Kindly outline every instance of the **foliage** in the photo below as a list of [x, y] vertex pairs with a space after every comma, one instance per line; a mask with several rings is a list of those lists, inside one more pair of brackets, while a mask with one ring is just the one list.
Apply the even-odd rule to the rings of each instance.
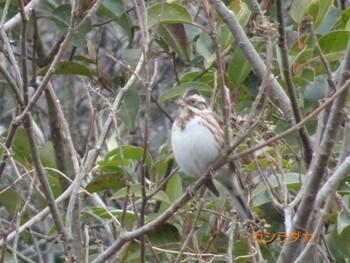
[[[225, 262], [291, 262], [296, 257], [301, 262], [346, 262], [350, 260], [349, 144], [349, 131], [347, 83], [350, 60], [349, 39], [350, 9], [341, 1], [282, 1], [261, 1], [261, 6], [246, 0], [222, 1], [122, 1], [108, 0], [86, 1], [80, 6], [74, 1], [0, 1], [1, 26], [0, 103], [0, 226], [1, 262], [162, 262], [196, 261]], [[248, 201], [257, 218], [255, 222], [239, 222], [223, 186], [217, 185], [222, 197], [216, 198], [204, 189], [191, 192], [203, 183], [179, 170], [169, 147], [169, 131], [176, 114], [176, 99], [189, 88], [195, 88], [211, 100], [219, 114], [227, 113], [230, 121], [230, 141], [235, 147], [228, 146], [229, 158], [234, 162]], [[315, 247], [299, 240], [293, 244], [292, 236], [299, 231], [303, 237], [311, 233]], [[285, 34], [287, 49], [283, 48], [281, 33]], [[280, 2], [285, 6], [279, 11]]]

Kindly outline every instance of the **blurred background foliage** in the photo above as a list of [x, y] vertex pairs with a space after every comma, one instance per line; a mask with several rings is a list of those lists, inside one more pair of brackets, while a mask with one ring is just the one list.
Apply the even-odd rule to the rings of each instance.
[[[196, 88], [209, 98], [217, 88], [217, 63], [203, 1], [147, 1], [147, 27], [150, 33], [150, 43], [147, 57], [151, 71], [157, 71], [153, 87], [150, 113], [149, 147], [144, 164], [149, 171], [146, 178], [147, 194], [158, 189], [148, 200], [145, 221], [151, 221], [168, 208], [194, 179], [180, 171], [174, 172], [176, 167], [169, 146], [169, 130], [176, 111], [174, 100], [188, 88]], [[62, 106], [80, 160], [85, 158], [88, 150], [94, 147], [106, 117], [110, 114], [111, 102], [133, 73], [142, 53], [140, 26], [133, 1], [104, 0], [95, 14], [75, 33], [63, 58], [56, 68], [51, 82]], [[120, 109], [114, 113], [116, 121], [96, 164], [89, 172], [84, 182], [86, 193], [81, 201], [80, 219], [89, 229], [90, 242], [87, 246], [90, 258], [94, 258], [100, 249], [98, 241], [107, 249], [119, 233], [114, 217], [123, 222], [126, 229], [133, 230], [138, 224], [138, 209], [142, 195], [140, 176], [144, 147], [145, 91], [139, 81], [125, 93]], [[305, 117], [316, 108], [329, 91], [325, 71], [303, 22], [304, 16], [312, 16], [319, 45], [335, 75], [344, 56], [350, 33], [350, 8], [342, 7], [343, 1], [322, 0], [314, 1], [283, 1], [289, 51], [288, 57], [301, 111]], [[230, 220], [234, 215], [228, 198], [224, 195], [219, 199], [207, 193], [200, 216], [196, 212], [202, 202], [196, 197], [177, 212], [167, 223], [156, 228], [147, 235], [146, 262], [173, 262], [189, 232], [194, 228], [194, 234], [182, 257], [189, 262], [195, 262], [200, 251], [204, 261], [226, 262], [228, 232], [235, 223]], [[258, 167], [263, 170], [272, 188], [279, 193], [278, 162], [274, 147], [278, 147], [282, 160], [285, 182], [292, 198], [296, 196], [306, 169], [300, 162], [300, 146], [296, 133], [255, 153], [257, 162], [250, 159], [240, 161], [239, 172], [245, 184], [252, 209], [270, 225], [269, 232], [274, 233], [284, 231], [283, 215], [272, 204], [265, 185], [257, 171]], [[40, 185], [34, 181], [32, 156], [25, 131], [20, 126], [17, 130], [11, 149], [13, 164], [8, 163], [0, 182], [0, 201], [1, 227], [0, 238], [4, 239], [9, 231], [13, 231], [13, 221], [29, 197], [30, 203], [20, 221], [24, 223], [47, 206]], [[47, 72], [62, 38], [68, 32], [71, 13], [70, 1], [48, 0], [42, 2], [28, 18], [27, 37], [29, 96], [33, 93]], [[217, 31], [216, 40], [220, 48], [220, 55], [225, 61], [225, 77], [235, 115], [243, 118], [249, 111], [258, 91], [260, 80], [254, 73], [227, 26], [216, 13], [211, 12]], [[62, 247], [54, 242], [57, 233], [48, 215], [32, 226], [29, 233], [20, 233], [16, 250], [26, 258], [23, 262], [37, 262], [41, 256], [45, 262], [62, 262]], [[55, 198], [66, 190], [60, 182], [63, 177], [55, 160], [51, 129], [48, 117], [50, 105], [43, 95], [32, 113], [35, 134], [40, 148], [40, 156]], [[335, 202], [329, 214], [323, 237], [336, 262], [348, 262], [350, 257], [350, 219]], [[253, 4], [247, 0], [235, 0], [225, 2], [235, 14], [262, 58], [267, 61], [266, 40], [254, 30], [257, 17]], [[266, 140], [266, 133], [278, 134], [289, 127], [277, 104], [270, 100], [264, 119], [268, 126], [267, 130], [254, 130], [247, 141], [242, 142], [237, 150], [241, 151]], [[17, 103], [6, 79], [0, 74], [0, 153], [4, 154], [3, 144], [7, 137], [9, 127], [18, 109]], [[120, 251], [115, 262], [139, 262], [140, 248], [138, 240], [133, 240]], [[281, 52], [274, 38], [271, 59], [271, 70], [281, 86], [286, 88], [282, 73]], [[275, 262], [281, 247], [280, 240], [259, 243], [262, 255], [266, 262]], [[247, 243], [239, 226], [235, 231], [236, 239], [234, 257], [248, 255]], [[20, 23], [7, 33], [14, 53], [20, 61]], [[328, 168], [334, 169], [341, 148], [343, 127], [341, 127]], [[274, 1], [260, 1], [270, 22], [277, 21]], [[348, 177], [339, 188], [343, 204], [349, 209]], [[1, 46], [0, 62], [10, 73], [14, 70]], [[18, 1], [10, 1], [8, 19], [18, 13]], [[100, 207], [90, 199], [93, 192], [105, 202], [106, 208]], [[316, 131], [317, 119], [305, 124], [311, 135]], [[84, 1], [78, 21], [94, 2]], [[6, 248], [4, 262], [14, 262], [11, 250]], [[219, 112], [222, 105], [221, 96], [215, 95]], [[0, 16], [2, 16], [6, 0], [0, 0]], [[250, 262], [249, 257], [240, 257], [235, 262]], [[125, 213], [123, 208], [127, 194], [129, 199]], [[60, 207], [64, 219], [66, 209], [63, 203]], [[13, 169], [18, 170], [22, 177], [18, 179]], [[139, 77], [144, 79], [145, 71], [143, 67]], [[34, 243], [39, 245], [41, 255], [35, 249]], [[9, 239], [8, 248], [15, 245]], [[161, 184], [170, 175], [168, 182]], [[223, 194], [224, 189], [218, 186]]]

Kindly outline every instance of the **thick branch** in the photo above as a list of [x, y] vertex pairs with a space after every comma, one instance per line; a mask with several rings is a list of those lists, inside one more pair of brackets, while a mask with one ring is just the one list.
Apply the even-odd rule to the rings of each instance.
[[[259, 55], [256, 51], [246, 35], [243, 29], [240, 25], [233, 12], [230, 11], [221, 0], [210, 0], [215, 7], [215, 9], [220, 16], [227, 25], [234, 36], [240, 47], [245, 55], [255, 74], [262, 79], [266, 76], [267, 68], [263, 61]], [[271, 78], [271, 92], [276, 100], [278, 101], [279, 105], [288, 121], [289, 121], [290, 125], [294, 125], [295, 121], [292, 108], [288, 97], [283, 90], [275, 78]]]
[[[346, 88], [337, 98], [332, 105], [325, 132], [320, 145], [319, 154], [314, 157], [313, 163], [309, 170], [309, 174], [305, 189], [304, 190], [305, 195], [302, 199], [298, 210], [293, 221], [292, 232], [299, 231], [305, 231], [312, 232], [312, 230], [308, 229], [308, 222], [314, 206], [315, 206], [315, 199], [320, 187], [326, 166], [330, 157], [339, 126], [342, 120], [343, 110], [346, 103], [349, 86], [348, 81], [350, 77], [350, 41], [349, 41], [346, 54], [342, 77], [339, 85], [343, 85], [347, 83]], [[287, 240], [278, 259], [278, 263], [287, 262], [291, 262], [295, 256], [300, 243], [299, 242], [291, 243], [290, 240]]]

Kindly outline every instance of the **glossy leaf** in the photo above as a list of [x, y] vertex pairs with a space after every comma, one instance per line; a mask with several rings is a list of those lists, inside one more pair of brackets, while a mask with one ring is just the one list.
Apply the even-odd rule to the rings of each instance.
[[124, 6], [123, 1], [115, 0], [104, 0], [102, 5], [115, 16], [120, 17], [121, 17], [124, 12]]
[[171, 202], [170, 203], [164, 202], [162, 202], [159, 211], [160, 213], [165, 211], [171, 204], [171, 203], [175, 201], [183, 194], [182, 181], [179, 175], [179, 174], [176, 173], [176, 174], [172, 176], [172, 178], [168, 181], [165, 192], [166, 195]]
[[246, 78], [251, 70], [251, 67], [241, 49], [237, 49], [231, 58], [228, 66], [227, 73], [228, 79], [230, 83], [230, 86], [233, 87], [240, 86]]
[[201, 82], [206, 84], [211, 87], [215, 86], [214, 85], [214, 73], [212, 70], [208, 70], [203, 73], [203, 71], [190, 71], [184, 74], [180, 80], [181, 85], [182, 84], [195, 81]]
[[341, 17], [341, 28], [344, 30], [349, 30], [350, 14], [350, 8], [348, 8], [342, 12]]
[[120, 209], [116, 209], [113, 207], [108, 207], [104, 208], [100, 207], [94, 207], [86, 209], [83, 210], [81, 215], [81, 219], [84, 220], [95, 217], [91, 217], [91, 213], [103, 220], [113, 220], [113, 216], [117, 218], [119, 222], [123, 219], [124, 219], [124, 228], [125, 226], [128, 231], [131, 231], [134, 226], [135, 228], [135, 221], [136, 223], [138, 218], [137, 215], [132, 211], [128, 210], [124, 211]]
[[333, 4], [333, 0], [313, 0], [308, 7], [308, 15], [312, 17], [313, 19], [314, 27], [316, 28], [321, 24], [323, 20], [326, 16], [330, 9]]
[[[145, 256], [154, 256], [155, 252], [159, 257], [162, 255], [167, 254], [167, 250], [171, 251], [177, 249], [180, 243], [180, 238], [179, 231], [176, 226], [167, 223], [156, 227], [151, 231], [147, 235], [149, 242], [149, 244], [162, 250], [158, 250], [154, 249], [153, 250], [147, 249], [145, 251]], [[132, 263], [140, 261], [140, 246], [138, 242], [134, 241], [128, 245], [126, 250], [122, 261], [119, 261], [124, 263], [128, 262]], [[166, 258], [163, 257], [161, 262], [174, 262], [165, 259], [175, 259], [174, 254], [170, 253]]]
[[52, 142], [46, 142], [45, 144], [40, 147], [39, 151], [40, 159], [44, 167], [56, 168], [56, 162], [54, 156], [54, 151], [53, 147]]
[[121, 173], [118, 177], [114, 174], [101, 174], [103, 175], [99, 175], [89, 182], [87, 186], [86, 185], [86, 190], [90, 193], [98, 192], [111, 189], [118, 190], [123, 187], [125, 186], [125, 185], [122, 174]]
[[234, 42], [234, 38], [230, 30], [226, 24], [222, 25], [221, 24], [217, 39], [220, 50], [222, 56], [226, 55], [230, 50], [232, 45]]
[[207, 33], [202, 33], [196, 42], [196, 49], [197, 53], [203, 57], [204, 61], [204, 67], [208, 69], [215, 60], [216, 59], [215, 54], [212, 50], [212, 41], [210, 37]]
[[[331, 6], [331, 7], [325, 18], [323, 19], [321, 24], [317, 27], [316, 32], [318, 34], [319, 34], [323, 35], [332, 31], [339, 28], [342, 21], [342, 13], [343, 15], [345, 11], [343, 12], [337, 8], [333, 6]], [[340, 29], [346, 29], [345, 26]]]
[[342, 252], [339, 248], [338, 244], [336, 242], [334, 235], [330, 234], [328, 234], [324, 237], [326, 237], [327, 244], [329, 247], [332, 254], [332, 255], [337, 263], [347, 263], [346, 258], [350, 259], [349, 257], [350, 256], [343, 253]]
[[116, 23], [124, 30], [128, 37], [130, 43], [132, 42], [134, 34], [134, 26], [127, 12], [124, 11], [124, 6], [122, 1], [109, 0], [107, 1], [105, 0], [98, 10], [98, 14], [112, 20]]
[[118, 115], [130, 130], [134, 130], [135, 128], [135, 122], [138, 112], [140, 105], [140, 99], [138, 94], [136, 90], [134, 89], [129, 89], [125, 94], [122, 101]]
[[[124, 188], [123, 188], [116, 193], [111, 196], [110, 198], [111, 200], [125, 198], [127, 193], [129, 194], [129, 197], [133, 197], [138, 199], [142, 198], [141, 185], [139, 184], [134, 184], [130, 186], [129, 191], [126, 187]], [[163, 191], [158, 191], [157, 193], [153, 195], [151, 199], [162, 202], [167, 202], [165, 203], [171, 204], [171, 202], [167, 196]]]
[[[69, 4], [65, 4], [57, 7], [52, 13], [52, 15], [48, 17], [56, 26], [61, 32], [64, 35], [66, 35], [68, 31], [69, 25], [71, 18], [71, 7]], [[84, 24], [84, 25], [80, 26], [79, 30], [76, 31], [72, 37], [72, 44], [78, 47], [79, 47], [83, 46], [86, 41], [86, 34], [92, 30], [92, 27], [91, 22], [88, 18]], [[77, 22], [79, 22], [80, 19], [79, 18]]]
[[[260, 183], [253, 192], [253, 198], [254, 206], [258, 206], [264, 203], [265, 202], [271, 202], [270, 198], [268, 196], [268, 199], [260, 198], [259, 196], [267, 191], [265, 186], [264, 183]], [[285, 176], [286, 184], [288, 189], [297, 189], [300, 185], [300, 175], [297, 173], [286, 173]], [[273, 178], [269, 178], [269, 184], [270, 184], [272, 188], [276, 188], [276, 190], [279, 186], [276, 178], [274, 176]]]
[[334, 239], [340, 251], [350, 257], [350, 220], [344, 211], [341, 211], [338, 215], [337, 219], [336, 228], [333, 234]]
[[348, 31], [333, 31], [319, 38], [319, 44], [325, 56], [328, 61], [329, 62], [333, 60], [337, 60], [344, 57], [345, 52], [348, 41], [350, 36], [350, 32]]
[[196, 89], [201, 92], [209, 94], [212, 90], [211, 87], [204, 83], [200, 82], [188, 82], [183, 84], [182, 84], [166, 90], [159, 98], [159, 102], [162, 103], [163, 103], [171, 99], [177, 98], [178, 97], [183, 94], [186, 90], [192, 88], [192, 89]]
[[309, 5], [312, 1], [313, 0], [294, 0], [291, 7], [290, 14], [294, 21], [300, 24], [304, 16], [305, 16]]
[[328, 86], [327, 77], [324, 75], [321, 76], [317, 76], [314, 82], [313, 82], [309, 84], [305, 87], [304, 96], [304, 108], [306, 109], [311, 108], [309, 107], [315, 108], [319, 105], [319, 100], [325, 98], [326, 95], [328, 90]]
[[[140, 161], [142, 160], [143, 152], [144, 154], [143, 148], [134, 146], [122, 146], [121, 149], [117, 148], [110, 151], [105, 155], [104, 159], [98, 162], [100, 166], [109, 165], [117, 165], [121, 163], [121, 150], [124, 160], [131, 160]], [[147, 166], [151, 167], [152, 163], [152, 159], [151, 155], [147, 152], [147, 157], [145, 163]]]
[[[15, 134], [12, 147], [12, 156], [16, 162], [20, 163], [22, 165], [28, 169], [29, 169], [30, 165], [32, 161], [31, 152], [25, 130], [22, 128], [18, 128]], [[6, 131], [0, 136], [3, 137], [7, 137], [7, 131]], [[2, 154], [3, 151], [1, 143], [0, 146], [0, 153]]]
[[158, 27], [158, 33], [161, 37], [184, 61], [189, 61], [190, 59], [190, 55], [188, 42], [186, 34], [184, 29], [184, 25], [182, 24], [174, 24], [164, 25], [160, 24]]
[[[91, 76], [93, 75], [89, 68], [84, 64], [82, 63], [70, 61], [61, 61], [57, 66], [55, 69], [54, 74], [59, 75], [74, 75]], [[48, 65], [40, 70], [37, 75], [43, 76], [46, 74], [49, 69], [50, 65]]]
[[157, 3], [153, 5], [148, 8], [148, 16], [147, 20], [148, 24], [148, 28], [152, 28], [154, 26], [159, 23], [166, 24], [192, 23], [192, 18], [188, 11], [181, 5], [177, 3], [172, 3], [160, 2], [162, 3]]
[[13, 189], [9, 189], [5, 190], [4, 189], [0, 189], [0, 205], [4, 207], [7, 211], [9, 213], [12, 215], [14, 215], [18, 208], [17, 209], [17, 204], [16, 200], [18, 200], [24, 204], [24, 203], [21, 196], [20, 195], [17, 191]]

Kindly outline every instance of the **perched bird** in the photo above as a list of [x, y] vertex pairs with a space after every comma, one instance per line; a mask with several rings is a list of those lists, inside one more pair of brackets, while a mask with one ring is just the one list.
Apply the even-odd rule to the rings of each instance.
[[[207, 173], [210, 166], [220, 155], [223, 148], [224, 140], [224, 133], [222, 127], [222, 121], [218, 115], [211, 109], [205, 99], [197, 90], [189, 89], [182, 96], [178, 101], [179, 107], [177, 115], [172, 127], [171, 136], [171, 145], [174, 156], [181, 170], [191, 176], [198, 177], [203, 176]], [[239, 187], [233, 171], [228, 164], [226, 164], [216, 171], [213, 177], [225, 186], [233, 201], [234, 206], [237, 211], [240, 218], [243, 222], [253, 218], [252, 214], [246, 203]], [[213, 194], [219, 197], [220, 195], [211, 178], [204, 184]]]

